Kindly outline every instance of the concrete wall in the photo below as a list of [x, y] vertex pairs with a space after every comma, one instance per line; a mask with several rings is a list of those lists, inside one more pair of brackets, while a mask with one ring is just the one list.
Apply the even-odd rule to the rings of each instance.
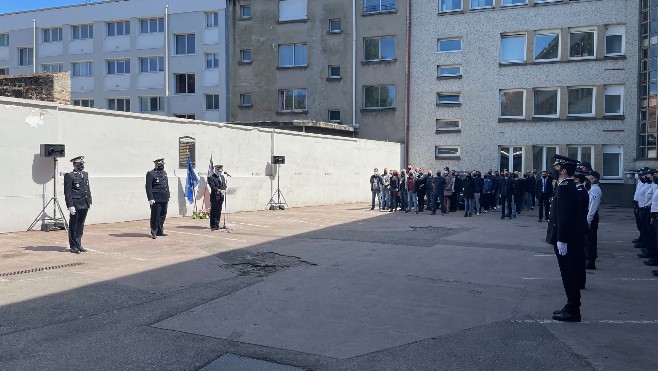
[[0, 96], [3, 96], [26, 99], [31, 99], [66, 104], [71, 104], [70, 73], [66, 72], [64, 73], [29, 75], [7, 76], [0, 76]]
[[276, 179], [269, 163], [272, 154], [286, 155], [286, 164], [280, 167], [281, 189], [290, 207], [368, 201], [370, 197], [368, 179], [374, 167], [399, 167], [402, 148], [400, 144], [237, 126], [199, 121], [177, 120], [158, 116], [115, 112], [0, 97], [0, 132], [8, 177], [0, 186], [0, 232], [26, 230], [53, 193], [52, 160], [39, 157], [39, 143], [62, 143], [66, 145], [66, 157], [61, 159], [56, 181], [63, 208], [63, 173], [71, 170], [69, 159], [79, 155], [86, 157], [94, 203], [88, 217], [89, 223], [115, 222], [149, 218], [149, 211], [144, 188], [144, 175], [153, 167], [152, 160], [164, 156], [172, 193], [169, 208], [169, 216], [190, 216], [193, 208], [184, 200], [183, 191], [187, 173], [185, 169], [178, 169], [178, 138], [184, 136], [196, 137], [196, 170], [205, 176], [211, 154], [215, 164], [221, 163], [232, 176], [229, 180], [228, 212], [264, 209], [276, 187]]

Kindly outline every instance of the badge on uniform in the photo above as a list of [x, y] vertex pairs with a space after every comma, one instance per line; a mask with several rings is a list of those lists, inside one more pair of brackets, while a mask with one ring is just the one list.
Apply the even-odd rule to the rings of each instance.
[[78, 184], [77, 182], [75, 185], [76, 188], [79, 188], [80, 186], [79, 182]]
[[156, 179], [156, 182], [160, 182], [160, 179]]

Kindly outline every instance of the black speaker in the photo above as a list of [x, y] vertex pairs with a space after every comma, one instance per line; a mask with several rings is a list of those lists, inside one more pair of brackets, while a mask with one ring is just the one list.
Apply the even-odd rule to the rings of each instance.
[[65, 144], [40, 144], [40, 156], [43, 157], [57, 158], [65, 156]]
[[272, 164], [285, 164], [285, 156], [273, 156], [272, 159]]

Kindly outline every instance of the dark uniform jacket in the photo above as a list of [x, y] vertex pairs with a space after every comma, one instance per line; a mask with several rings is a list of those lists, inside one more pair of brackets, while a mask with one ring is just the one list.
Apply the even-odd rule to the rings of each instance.
[[170, 197], [170, 192], [168, 186], [168, 181], [167, 174], [165, 170], [158, 170], [154, 169], [146, 173], [146, 184], [145, 184], [147, 199], [149, 200], [153, 200], [156, 202], [168, 202]]
[[584, 184], [578, 184], [576, 187], [578, 191], [579, 201], [578, 213], [580, 226], [583, 234], [588, 227], [587, 217], [589, 205], [589, 194], [587, 189]]
[[77, 210], [84, 210], [89, 208], [92, 203], [92, 197], [89, 185], [89, 178], [87, 172], [81, 172], [74, 171], [64, 175], [64, 184], [65, 202], [67, 208], [73, 207]]
[[208, 184], [211, 189], [211, 199], [217, 201], [222, 200], [223, 196], [220, 191], [227, 189], [227, 184], [224, 175], [218, 175], [213, 173], [208, 179]]
[[545, 179], [541, 178], [541, 177], [537, 180], [536, 185], [535, 193], [538, 198], [542, 193], [543, 182], [545, 181], [545, 193], [549, 195], [549, 197], [553, 195], [553, 178], [549, 176]]
[[546, 242], [552, 245], [556, 245], [558, 241], [570, 244], [576, 244], [580, 246], [584, 243], [584, 236], [581, 219], [580, 210], [582, 203], [582, 199], [573, 179], [564, 179], [556, 188], [552, 203], [551, 202], [549, 224], [547, 232]]
[[502, 195], [513, 195], [514, 190], [514, 186], [513, 179], [510, 177], [507, 178], [501, 177], [499, 183], [499, 193]]

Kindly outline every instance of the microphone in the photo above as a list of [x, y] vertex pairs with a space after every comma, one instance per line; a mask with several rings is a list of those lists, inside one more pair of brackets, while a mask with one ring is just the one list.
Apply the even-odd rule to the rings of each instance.
[[224, 175], [229, 176], [227, 177], [232, 177], [228, 172], [224, 171]]

